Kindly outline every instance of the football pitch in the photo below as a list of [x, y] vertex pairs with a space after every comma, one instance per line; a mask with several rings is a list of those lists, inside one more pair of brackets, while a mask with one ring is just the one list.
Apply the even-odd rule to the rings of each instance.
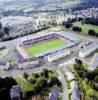
[[63, 46], [67, 44], [67, 42], [61, 39], [51, 39], [53, 40], [43, 41], [45, 42], [40, 42], [36, 44], [33, 44], [29, 46], [25, 47], [25, 50], [33, 57], [37, 57], [35, 56], [46, 51], [50, 50]]

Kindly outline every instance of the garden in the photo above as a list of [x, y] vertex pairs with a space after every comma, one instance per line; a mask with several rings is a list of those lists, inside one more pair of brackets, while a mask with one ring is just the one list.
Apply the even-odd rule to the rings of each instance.
[[88, 70], [82, 62], [83, 61], [77, 60], [75, 65], [74, 66], [74, 73], [76, 77], [76, 79], [79, 85], [80, 91], [82, 94], [85, 100], [92, 100], [94, 97], [95, 99], [94, 100], [98, 100], [98, 69], [92, 70]]
[[42, 72], [38, 73], [34, 73], [30, 74], [24, 73], [23, 77], [19, 77], [15, 78], [15, 79], [18, 84], [22, 89], [23, 90], [23, 94], [26, 99], [27, 100], [33, 96], [37, 96], [37, 97], [41, 95], [41, 98], [45, 98], [44, 99], [47, 100], [46, 98], [48, 98], [50, 92], [52, 92], [53, 86], [53, 85], [57, 84], [59, 90], [57, 91], [62, 92], [62, 89], [60, 81], [58, 80], [58, 76], [56, 72], [51, 70], [44, 69]]

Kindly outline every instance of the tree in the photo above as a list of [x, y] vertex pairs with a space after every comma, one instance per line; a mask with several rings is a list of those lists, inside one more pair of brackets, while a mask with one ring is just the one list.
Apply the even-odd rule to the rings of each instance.
[[65, 23], [64, 27], [65, 25], [65, 28], [71, 28], [73, 26], [72, 23]]
[[78, 20], [79, 21], [83, 21], [84, 20], [83, 17], [78, 17], [77, 21]]
[[43, 69], [43, 76], [44, 74], [45, 78], [48, 78], [49, 74], [48, 76], [48, 70], [47, 69]]
[[47, 87], [47, 80], [43, 78], [42, 78], [38, 80], [34, 86], [33, 89], [35, 93], [36, 94], [38, 94], [41, 90], [42, 92], [42, 90], [46, 85]]
[[27, 80], [32, 84], [35, 84], [36, 82], [36, 80], [31, 78]]
[[23, 77], [26, 79], [30, 76], [25, 72], [24, 71]]
[[11, 77], [7, 77], [5, 78], [0, 78], [0, 99], [3, 100], [11, 100], [10, 97], [10, 93], [9, 95], [10, 90], [13, 85], [17, 85], [16, 81]]
[[4, 79], [0, 77], [0, 89], [4, 87]]
[[80, 32], [82, 31], [82, 28], [77, 26], [74, 26], [72, 29], [73, 31]]
[[82, 65], [82, 61], [81, 60], [76, 58], [75, 61], [77, 64]]
[[53, 75], [49, 80], [49, 81], [48, 85], [51, 86], [55, 85], [56, 83], [59, 87], [61, 84], [57, 77], [53, 77]]
[[83, 70], [78, 70], [78, 72], [77, 70], [78, 74], [81, 78], [85, 78], [84, 75], [85, 75], [85, 71]]
[[6, 88], [2, 88], [1, 90], [0, 88], [0, 99], [3, 100], [11, 100], [9, 92]]
[[4, 27], [4, 30], [5, 34], [9, 35], [9, 33], [10, 29], [8, 27]]
[[34, 78], [38, 78], [39, 76], [39, 74], [35, 73], [34, 76]]
[[90, 35], [95, 36], [96, 34], [95, 30], [91, 29], [88, 31], [89, 36]]
[[0, 31], [2, 28], [2, 23], [0, 21]]
[[0, 30], [0, 37], [2, 37], [6, 34], [4, 32]]
[[94, 79], [95, 82], [98, 83], [98, 77], [97, 75]]
[[4, 77], [4, 82], [5, 88], [10, 89], [13, 85], [17, 85], [16, 81], [11, 77], [6, 77], [5, 79]]

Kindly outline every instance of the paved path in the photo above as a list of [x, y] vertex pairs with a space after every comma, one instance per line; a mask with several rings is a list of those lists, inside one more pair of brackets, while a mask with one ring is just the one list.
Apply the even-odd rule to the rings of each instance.
[[63, 93], [62, 100], [69, 100], [68, 95], [68, 91], [66, 82], [64, 76], [60, 70], [57, 70], [57, 72], [60, 78], [60, 80], [62, 84], [63, 89]]

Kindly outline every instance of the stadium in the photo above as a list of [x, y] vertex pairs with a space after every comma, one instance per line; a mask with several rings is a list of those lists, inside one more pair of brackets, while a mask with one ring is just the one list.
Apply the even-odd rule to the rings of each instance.
[[79, 40], [75, 38], [65, 34], [66, 33], [60, 32], [52, 32], [50, 33], [38, 36], [33, 36], [29, 38], [25, 38], [21, 40], [21, 43], [16, 47], [18, 48], [16, 48], [18, 52], [21, 56], [23, 59], [39, 58], [52, 54], [56, 53], [63, 50], [67, 49], [79, 44]]

